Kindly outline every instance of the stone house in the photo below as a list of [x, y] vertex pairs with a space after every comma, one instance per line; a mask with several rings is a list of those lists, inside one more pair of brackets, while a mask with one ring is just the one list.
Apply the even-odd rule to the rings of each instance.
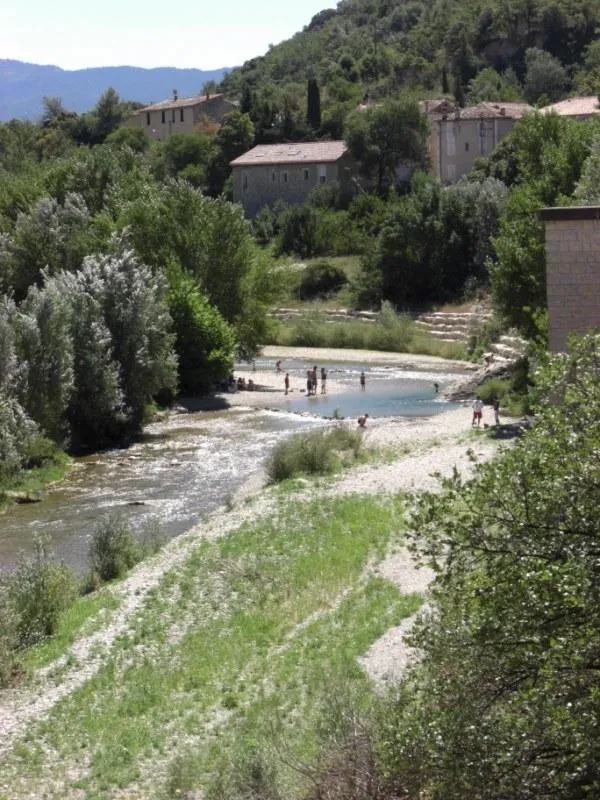
[[586, 120], [600, 113], [597, 96], [580, 96], [568, 98], [540, 109], [540, 114], [545, 114], [553, 112], [561, 116], [579, 120]]
[[471, 170], [476, 159], [490, 155], [502, 139], [510, 132], [517, 120], [533, 109], [525, 103], [483, 102], [471, 107], [459, 108], [444, 100], [442, 101], [429, 101], [422, 106], [430, 121], [432, 129], [429, 142], [431, 170], [442, 182], [448, 184], [456, 181]]
[[258, 145], [231, 162], [233, 178], [233, 199], [242, 205], [247, 216], [254, 217], [263, 206], [271, 206], [279, 199], [290, 205], [302, 205], [315, 187], [324, 186], [351, 187], [358, 172], [358, 167], [343, 141], [326, 141], [264, 145]]
[[545, 242], [549, 335], [549, 348], [553, 351], [566, 351], [569, 333], [581, 334], [600, 328], [600, 206], [583, 206], [579, 207], [559, 207], [542, 209], [540, 215], [545, 224]]
[[201, 95], [180, 98], [175, 90], [172, 99], [159, 102], [140, 109], [127, 121], [127, 126], [141, 128], [152, 140], [165, 141], [171, 135], [177, 133], [192, 133], [200, 121], [204, 118], [220, 123], [226, 114], [236, 109], [236, 105], [225, 98], [223, 94]]

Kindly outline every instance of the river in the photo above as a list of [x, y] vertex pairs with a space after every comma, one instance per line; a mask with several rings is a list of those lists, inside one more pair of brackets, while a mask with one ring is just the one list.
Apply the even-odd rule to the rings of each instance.
[[[40, 534], [48, 537], [57, 556], [81, 572], [85, 570], [89, 539], [98, 520], [115, 513], [126, 518], [139, 537], [158, 529], [161, 536], [171, 538], [187, 530], [224, 503], [259, 471], [276, 442], [292, 433], [325, 424], [323, 417], [335, 415], [354, 416], [367, 410], [373, 416], [395, 415], [426, 416], [451, 407], [440, 400], [433, 387], [434, 380], [443, 385], [458, 377], [453, 373], [402, 371], [394, 368], [331, 363], [327, 365], [330, 376], [354, 386], [362, 369], [367, 373], [368, 397], [359, 390], [333, 396], [298, 396], [286, 398], [279, 394], [270, 402], [271, 410], [239, 407], [215, 411], [186, 411], [182, 407], [163, 420], [147, 426], [140, 440], [127, 448], [110, 450], [75, 459], [71, 473], [65, 481], [49, 489], [41, 502], [10, 507], [0, 518], [0, 568], [11, 569], [21, 553], [30, 553], [35, 536]], [[305, 374], [308, 363], [295, 362], [285, 366], [298, 375]], [[258, 363], [255, 378], [260, 381], [261, 370], [273, 370], [273, 362]]]

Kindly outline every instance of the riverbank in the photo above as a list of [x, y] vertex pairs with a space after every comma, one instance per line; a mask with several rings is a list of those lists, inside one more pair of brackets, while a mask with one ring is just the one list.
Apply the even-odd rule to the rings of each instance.
[[[157, 796], [173, 771], [176, 758], [200, 759], [199, 785], [206, 785], [214, 764], [216, 735], [221, 753], [232, 757], [239, 731], [251, 718], [258, 734], [278, 709], [286, 708], [300, 735], [311, 740], [322, 679], [347, 672], [362, 694], [369, 692], [369, 679], [382, 684], [394, 679], [411, 655], [403, 640], [430, 578], [429, 572], [417, 570], [401, 544], [406, 503], [399, 491], [433, 489], [439, 484], [433, 474], [470, 473], [475, 467], [467, 451], [472, 449], [481, 461], [493, 457], [498, 445], [482, 431], [471, 431], [469, 409], [458, 409], [423, 419], [388, 418], [370, 421], [364, 435], [370, 461], [329, 479], [295, 481], [283, 493], [279, 487], [259, 488], [222, 508], [134, 569], [124, 581], [106, 588], [113, 600], [110, 608], [83, 618], [75, 638], [19, 688], [0, 694], [0, 797], [12, 800], [41, 796], [71, 800], [81, 797], [81, 790], [114, 798], [124, 791], [131, 800]], [[29, 757], [35, 759], [35, 769], [27, 767]]]

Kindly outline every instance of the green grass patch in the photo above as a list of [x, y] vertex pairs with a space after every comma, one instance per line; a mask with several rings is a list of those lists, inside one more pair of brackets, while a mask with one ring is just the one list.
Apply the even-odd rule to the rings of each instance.
[[349, 349], [359, 349], [429, 355], [447, 358], [465, 360], [467, 355], [465, 346], [459, 343], [443, 342], [428, 335], [418, 328], [408, 315], [394, 315], [395, 319], [371, 322], [355, 320], [345, 321], [328, 321], [316, 310], [293, 322], [280, 322], [271, 326], [268, 340], [264, 344], [284, 346], [323, 347]]
[[[367, 566], [383, 558], [391, 545], [401, 541], [405, 513], [400, 499], [353, 496], [339, 499], [317, 499], [310, 503], [286, 502], [274, 518], [245, 525], [222, 540], [202, 542], [184, 564], [168, 574], [150, 596], [131, 633], [116, 642], [99, 672], [55, 708], [50, 717], [30, 732], [29, 739], [51, 749], [54, 763], [45, 765], [27, 788], [39, 790], [60, 765], [67, 787], [75, 788], [74, 773], [83, 797], [99, 797], [138, 783], [138, 796], [148, 796], [147, 788], [155, 792], [159, 773], [167, 781], [167, 764], [188, 746], [197, 769], [174, 765], [171, 786], [192, 776], [208, 786], [223, 759], [233, 758], [244, 738], [261, 737], [275, 719], [291, 733], [299, 753], [309, 755], [317, 751], [318, 709], [329, 695], [334, 679], [346, 676], [359, 683], [366, 699], [372, 690], [355, 660], [388, 628], [419, 607], [420, 597], [402, 597], [394, 586], [368, 575]], [[15, 760], [4, 766], [16, 769]]]
[[296, 434], [278, 443], [273, 450], [266, 464], [266, 469], [270, 482], [276, 483], [301, 475], [321, 475], [333, 473], [342, 466], [351, 464], [357, 459], [362, 447], [362, 437], [359, 432], [351, 431], [345, 424], [337, 424], [332, 428]]
[[22, 663], [27, 671], [43, 667], [65, 654], [69, 648], [80, 634], [89, 635], [104, 626], [109, 622], [113, 612], [119, 607], [120, 601], [115, 595], [108, 591], [102, 591], [80, 598], [65, 610], [61, 616], [56, 633], [50, 638], [35, 646], [24, 651]]
[[37, 499], [48, 486], [63, 479], [70, 469], [71, 460], [67, 454], [59, 450], [55, 450], [41, 465], [28, 469], [23, 470], [0, 485], [0, 509], [12, 503], [18, 497]]

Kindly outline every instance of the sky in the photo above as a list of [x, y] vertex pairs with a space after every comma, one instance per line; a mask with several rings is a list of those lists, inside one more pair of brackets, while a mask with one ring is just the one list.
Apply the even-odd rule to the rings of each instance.
[[266, 52], [269, 46], [288, 38], [308, 24], [313, 15], [326, 8], [337, 6], [337, 0], [238, 0], [182, 0], [172, 4], [161, 0], [29, 0], [2, 0], [0, 10], [0, 58], [55, 65], [69, 70], [87, 67], [131, 65], [145, 67], [169, 66], [198, 68], [204, 70], [235, 66]]

